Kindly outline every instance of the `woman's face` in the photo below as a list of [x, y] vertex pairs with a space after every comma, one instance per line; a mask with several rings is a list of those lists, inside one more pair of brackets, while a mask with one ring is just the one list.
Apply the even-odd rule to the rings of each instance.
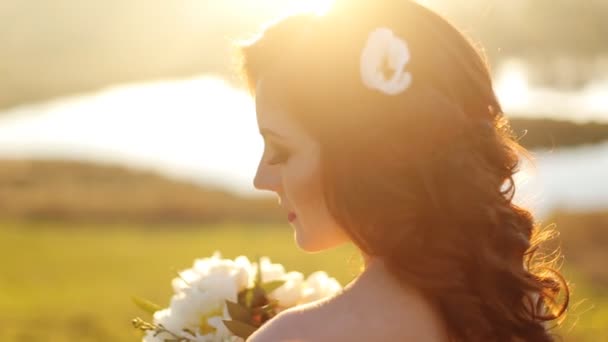
[[254, 185], [256, 189], [273, 191], [279, 196], [279, 203], [284, 210], [287, 218], [295, 230], [295, 238], [299, 247], [305, 251], [314, 252], [338, 246], [350, 240], [343, 230], [337, 224], [327, 209], [322, 193], [320, 174], [320, 147], [318, 142], [309, 135], [273, 101], [272, 95], [265, 89], [263, 79], [256, 85], [256, 107], [258, 127], [264, 139], [264, 151], [254, 179]]

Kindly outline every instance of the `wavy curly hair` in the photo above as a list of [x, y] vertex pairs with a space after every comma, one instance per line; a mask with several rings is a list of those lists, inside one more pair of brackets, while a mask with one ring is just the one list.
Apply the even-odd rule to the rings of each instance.
[[[513, 175], [518, 171], [521, 157], [530, 156], [517, 142], [494, 92], [486, 58], [470, 40], [443, 17], [411, 0], [339, 1], [323, 17], [310, 14], [292, 15], [270, 25], [255, 40], [239, 46], [242, 57], [242, 71], [254, 97], [256, 83], [263, 77], [287, 112], [320, 142], [324, 196], [330, 212], [359, 248], [368, 255], [381, 256], [399, 282], [418, 288], [440, 312], [453, 341], [553, 341], [546, 323], [562, 317], [568, 305], [568, 284], [551, 263], [535, 257], [539, 245], [547, 237], [529, 211], [512, 203], [515, 187]], [[388, 27], [407, 41], [412, 57], [407, 69], [414, 76], [411, 87], [396, 97], [369, 90], [362, 84], [359, 71], [359, 57], [368, 33], [378, 27]]]

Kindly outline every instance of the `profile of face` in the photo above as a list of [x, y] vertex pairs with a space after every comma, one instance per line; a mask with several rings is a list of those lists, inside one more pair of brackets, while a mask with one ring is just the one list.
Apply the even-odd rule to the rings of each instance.
[[301, 249], [310, 252], [315, 252], [336, 247], [350, 240], [342, 228], [337, 224], [328, 210], [323, 197], [320, 173], [321, 151], [319, 143], [311, 136], [273, 100], [271, 90], [265, 89], [263, 78], [256, 85], [255, 95], [257, 121], [260, 132], [264, 139], [264, 152], [261, 158], [254, 180], [255, 189], [274, 191], [277, 195], [281, 206], [286, 212], [286, 216], [293, 228], [296, 242]]

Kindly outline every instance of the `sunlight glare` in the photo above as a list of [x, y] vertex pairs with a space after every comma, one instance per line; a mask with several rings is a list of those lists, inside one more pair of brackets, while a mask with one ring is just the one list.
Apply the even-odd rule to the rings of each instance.
[[416, 2], [426, 7], [429, 7], [431, 4], [431, 0], [416, 0]]
[[293, 1], [289, 1], [287, 8], [288, 12], [293, 13], [307, 12], [311, 12], [319, 15], [323, 15], [329, 11], [333, 4], [335, 0], [297, 0]]
[[526, 72], [525, 65], [515, 60], [509, 60], [501, 64], [496, 74], [496, 79], [494, 88], [505, 109], [520, 111], [525, 109], [529, 104], [529, 83]]

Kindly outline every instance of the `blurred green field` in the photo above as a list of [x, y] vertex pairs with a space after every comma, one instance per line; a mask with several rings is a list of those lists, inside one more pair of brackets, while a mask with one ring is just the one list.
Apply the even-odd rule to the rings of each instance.
[[[0, 229], [0, 341], [138, 341], [140, 334], [131, 327], [130, 320], [137, 316], [149, 318], [131, 303], [130, 296], [135, 295], [147, 298], [163, 306], [167, 305], [171, 294], [170, 280], [174, 277], [174, 270], [189, 268], [195, 258], [209, 256], [216, 250], [220, 250], [224, 257], [267, 255], [275, 262], [284, 264], [287, 270], [297, 270], [307, 274], [320, 269], [326, 270], [344, 285], [353, 278], [361, 264], [354, 248], [348, 245], [321, 253], [309, 254], [300, 251], [294, 243], [291, 227], [284, 225], [253, 225], [229, 224], [198, 226], [157, 226], [153, 227], [117, 225], [82, 225], [3, 222]], [[606, 292], [576, 277], [572, 270], [565, 269], [565, 275], [576, 284], [573, 302], [580, 302], [559, 331], [566, 341], [608, 341], [608, 298]]]
[[137, 341], [139, 336], [129, 321], [136, 316], [150, 318], [131, 302], [130, 295], [145, 297], [166, 307], [172, 293], [170, 282], [175, 275], [174, 270], [192, 267], [194, 258], [210, 256], [216, 249], [221, 251], [223, 256], [232, 258], [242, 254], [252, 258], [257, 254], [268, 255], [272, 261], [284, 264], [287, 270], [298, 270], [306, 275], [319, 269], [327, 270], [343, 284], [352, 279], [360, 265], [360, 260], [354, 249], [348, 245], [320, 254], [306, 254], [296, 249], [290, 227], [285, 225], [265, 226], [222, 225], [208, 226], [156, 226], [151, 231], [149, 227], [111, 225], [71, 226], [64, 224], [17, 224], [5, 223], [0, 226], [0, 324], [0, 341]]

